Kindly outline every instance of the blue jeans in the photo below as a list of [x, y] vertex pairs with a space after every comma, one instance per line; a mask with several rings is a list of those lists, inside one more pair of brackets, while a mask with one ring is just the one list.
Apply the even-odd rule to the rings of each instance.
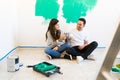
[[46, 54], [50, 55], [54, 57], [59, 58], [61, 57], [61, 53], [68, 49], [69, 47], [70, 49], [70, 44], [71, 43], [67, 42], [63, 44], [58, 48], [60, 49], [56, 50], [51, 49], [53, 48], [48, 47], [44, 50]]

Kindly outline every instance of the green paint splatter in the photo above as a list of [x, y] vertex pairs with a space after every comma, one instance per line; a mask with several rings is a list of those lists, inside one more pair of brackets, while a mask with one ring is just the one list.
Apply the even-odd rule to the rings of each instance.
[[59, 9], [59, 3], [58, 5], [57, 0], [38, 0], [36, 1], [35, 10], [35, 16], [42, 16], [46, 19], [50, 19], [54, 17], [55, 18], [57, 18], [58, 14], [57, 16]]
[[80, 16], [81, 17], [82, 17], [87, 15], [87, 11], [90, 10], [92, 10], [95, 6], [97, 2], [97, 0], [71, 0], [67, 1], [69, 0], [64, 0], [63, 4], [64, 2], [63, 8], [64, 9], [62, 9], [64, 14], [63, 17], [67, 19], [65, 20], [69, 23], [70, 22], [76, 22]]
[[[87, 15], [87, 11], [92, 10], [95, 6], [97, 2], [97, 0], [63, 0], [63, 4], [64, 2], [63, 6], [62, 11], [63, 9], [63, 17], [66, 19], [67, 23], [71, 22], [75, 22], [77, 21], [79, 17], [83, 17]], [[46, 19], [50, 19], [54, 17], [55, 18], [59, 17], [58, 16], [58, 13], [60, 6], [57, 1], [58, 0], [36, 0], [35, 11], [35, 15], [38, 16], [42, 16]]]

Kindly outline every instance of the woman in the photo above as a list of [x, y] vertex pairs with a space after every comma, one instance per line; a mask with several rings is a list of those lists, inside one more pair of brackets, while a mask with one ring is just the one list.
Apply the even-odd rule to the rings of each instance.
[[[63, 52], [70, 47], [70, 43], [69, 42], [65, 42], [66, 37], [65, 34], [63, 34], [59, 28], [59, 24], [57, 23], [60, 22], [56, 19], [55, 18], [51, 19], [51, 20], [49, 24], [48, 29], [46, 33], [46, 36], [47, 46], [49, 46], [45, 49], [45, 53], [48, 54], [48, 55], [50, 59], [53, 58], [61, 58], [61, 53]], [[64, 57], [65, 58], [72, 60], [72, 56], [68, 54], [65, 54]]]

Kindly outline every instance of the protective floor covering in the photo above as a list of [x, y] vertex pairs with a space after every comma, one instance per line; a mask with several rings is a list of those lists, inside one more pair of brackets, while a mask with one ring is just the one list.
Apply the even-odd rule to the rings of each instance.
[[[105, 49], [106, 48], [98, 48], [92, 53], [91, 57], [94, 57], [95, 59], [95, 61], [85, 60], [81, 62], [78, 65], [77, 60], [72, 60], [72, 61], [65, 59], [57, 59], [49, 60], [45, 53], [44, 52], [44, 48], [20, 48], [22, 49], [18, 49], [13, 53], [10, 55], [18, 55], [19, 57], [19, 62], [23, 64], [22, 68], [21, 66], [20, 69], [21, 70], [14, 72], [7, 72], [7, 63], [5, 58], [1, 63], [0, 61], [0, 76], [1, 80], [96, 80], [97, 75], [103, 61], [106, 54]], [[45, 61], [56, 65], [60, 67], [61, 68], [60, 71], [64, 74], [62, 75], [57, 73], [52, 75], [53, 76], [47, 77], [40, 73], [34, 71], [32, 70], [34, 69], [25, 67], [28, 65], [32, 65], [42, 62]], [[118, 76], [120, 75], [118, 74], [117, 74]]]

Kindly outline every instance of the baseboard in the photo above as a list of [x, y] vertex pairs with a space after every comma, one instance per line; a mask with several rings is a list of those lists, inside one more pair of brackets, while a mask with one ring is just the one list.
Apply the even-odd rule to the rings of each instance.
[[[46, 48], [46, 46], [18, 46], [14, 48], [7, 53], [1, 58], [0, 57], [0, 62], [5, 59], [8, 55], [12, 54], [16, 49], [21, 48]], [[96, 47], [99, 48], [105, 48], [107, 47], [101, 46]]]

